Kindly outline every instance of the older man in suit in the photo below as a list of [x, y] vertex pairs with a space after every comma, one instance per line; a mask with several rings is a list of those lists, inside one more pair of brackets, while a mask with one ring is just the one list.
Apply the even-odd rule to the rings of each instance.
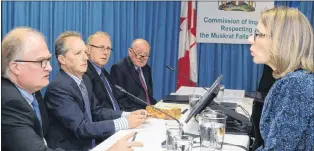
[[110, 74], [112, 79], [113, 84], [119, 85], [127, 91], [131, 93], [141, 99], [147, 102], [145, 104], [140, 102], [133, 98], [125, 94], [121, 93], [117, 93], [116, 98], [119, 102], [122, 109], [128, 111], [133, 111], [139, 109], [144, 109], [147, 105], [147, 104], [152, 105], [156, 103], [156, 101], [153, 96], [153, 86], [151, 68], [147, 63], [150, 53], [150, 47], [147, 41], [143, 39], [137, 39], [133, 41], [131, 48], [128, 49], [129, 56], [123, 59], [116, 64], [112, 66]]
[[119, 111], [120, 107], [114, 95], [115, 94], [117, 90], [111, 83], [111, 79], [109, 73], [104, 69], [104, 65], [108, 62], [110, 55], [113, 49], [112, 49], [110, 37], [108, 33], [99, 31], [89, 36], [87, 43], [87, 54], [89, 59], [88, 62], [88, 68], [86, 74], [91, 80], [93, 86], [93, 90], [95, 95], [99, 102], [103, 107], [108, 108]]
[[104, 138], [109, 136], [115, 132], [123, 129], [134, 128], [142, 124], [146, 118], [146, 111], [140, 110], [130, 113], [116, 111], [99, 106], [99, 104], [93, 93], [92, 84], [88, 76], [84, 75], [87, 69], [87, 63], [86, 46], [80, 35], [75, 32], [63, 32], [57, 39], [55, 43], [55, 52], [61, 69], [57, 74], [53, 82], [48, 86], [45, 97], [49, 115], [51, 119], [51, 126], [47, 138], [48, 144], [53, 148], [60, 147], [66, 149], [75, 150], [79, 149], [86, 151], [94, 147], [96, 138]]
[[[33, 29], [25, 27], [21, 27], [12, 30], [3, 38], [2, 45], [1, 61], [2, 67], [1, 72], [2, 76], [1, 80], [2, 84], [1, 94], [1, 149], [7, 151], [51, 151], [53, 150], [48, 148], [44, 137], [49, 126], [44, 102], [42, 100], [39, 90], [49, 84], [49, 73], [52, 69], [49, 61], [51, 56], [43, 35], [39, 32]], [[60, 151], [63, 149], [57, 148], [56, 151]]]
[[[48, 148], [44, 137], [46, 136], [49, 126], [48, 118], [45, 105], [39, 90], [49, 84], [49, 73], [52, 69], [50, 63], [51, 54], [49, 52], [44, 36], [39, 32], [33, 29], [25, 27], [20, 27], [12, 30], [4, 37], [2, 42], [1, 65], [1, 79], [2, 85], [1, 94], [1, 150], [8, 151], [53, 151], [52, 149]], [[135, 133], [131, 133], [120, 140], [111, 147], [108, 151], [132, 150], [132, 146], [142, 146], [142, 144], [138, 142], [128, 142], [128, 140]], [[65, 151], [62, 149], [57, 147], [54, 151]]]

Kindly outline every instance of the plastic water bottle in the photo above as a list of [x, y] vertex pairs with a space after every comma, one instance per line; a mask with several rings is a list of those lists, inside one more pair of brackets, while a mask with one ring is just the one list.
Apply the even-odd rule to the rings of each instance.
[[223, 101], [224, 92], [225, 86], [224, 85], [220, 85], [219, 90], [219, 92], [217, 96], [216, 95], [216, 100], [219, 102]]

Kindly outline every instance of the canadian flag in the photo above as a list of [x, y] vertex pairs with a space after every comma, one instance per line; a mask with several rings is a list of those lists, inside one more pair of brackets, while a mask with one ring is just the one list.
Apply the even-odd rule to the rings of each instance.
[[197, 64], [196, 31], [196, 2], [194, 1], [185, 1], [181, 3], [180, 25], [179, 39], [178, 64], [178, 73], [182, 74], [187, 77], [191, 79], [192, 81], [186, 79], [182, 76], [178, 75], [177, 78], [177, 89], [178, 89], [182, 86], [195, 86], [197, 82], [198, 73], [197, 68]]

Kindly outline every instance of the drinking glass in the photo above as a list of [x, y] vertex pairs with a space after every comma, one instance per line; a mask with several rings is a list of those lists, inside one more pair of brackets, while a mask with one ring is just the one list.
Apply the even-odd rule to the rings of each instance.
[[176, 135], [178, 136], [174, 136], [174, 150], [177, 151], [192, 151], [193, 141], [194, 138], [192, 136], [186, 135]]
[[174, 136], [181, 136], [182, 134], [182, 128], [180, 124], [174, 121], [170, 121], [165, 123], [166, 129], [166, 149], [169, 151], [174, 149]]
[[202, 121], [200, 125], [200, 129], [201, 147], [201, 151], [210, 151], [221, 150], [223, 145], [225, 133], [226, 123], [227, 116], [222, 112], [213, 110], [209, 111], [202, 113]]

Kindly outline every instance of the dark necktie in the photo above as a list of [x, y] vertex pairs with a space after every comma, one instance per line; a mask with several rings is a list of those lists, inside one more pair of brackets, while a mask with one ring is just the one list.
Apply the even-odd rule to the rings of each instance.
[[39, 121], [41, 126], [42, 126], [42, 122], [41, 115], [38, 103], [38, 102], [36, 98], [34, 94], [33, 97], [33, 102], [31, 104], [36, 115]]
[[[86, 87], [83, 81], [84, 80], [82, 80], [79, 86], [82, 94], [85, 106], [86, 112], [85, 112], [87, 115], [90, 121], [92, 122], [91, 112], [90, 110], [90, 106], [88, 94]], [[95, 141], [96, 140], [92, 139], [92, 146], [91, 146], [92, 148], [95, 147]]]
[[145, 92], [146, 96], [146, 102], [150, 105], [151, 104], [150, 101], [147, 88], [144, 82], [144, 80], [142, 76], [141, 75], [141, 68], [138, 68], [137, 70], [139, 77], [139, 78], [141, 82], [141, 84]]
[[119, 105], [118, 105], [117, 101], [116, 101], [111, 88], [109, 83], [103, 72], [103, 71], [102, 69], [100, 76], [100, 77], [102, 80], [104, 84], [110, 98], [110, 100], [113, 106], [114, 110], [115, 110], [119, 111], [120, 109]]

